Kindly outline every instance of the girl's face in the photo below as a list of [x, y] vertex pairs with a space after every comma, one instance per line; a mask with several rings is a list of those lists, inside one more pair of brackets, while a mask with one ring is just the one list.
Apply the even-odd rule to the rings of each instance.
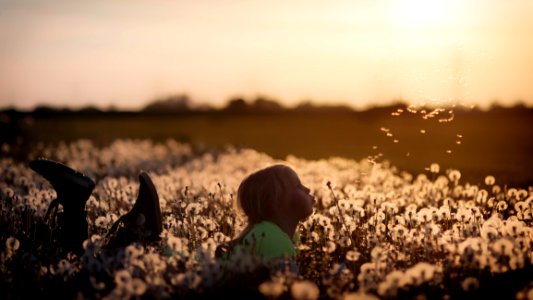
[[297, 220], [303, 220], [310, 216], [313, 212], [313, 207], [315, 203], [314, 197], [310, 195], [310, 189], [303, 185], [295, 172], [291, 172], [288, 179], [289, 186], [288, 197], [280, 207], [288, 214], [288, 216]]

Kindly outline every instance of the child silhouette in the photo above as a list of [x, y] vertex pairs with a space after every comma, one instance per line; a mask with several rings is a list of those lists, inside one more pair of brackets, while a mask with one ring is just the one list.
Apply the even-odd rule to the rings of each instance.
[[286, 259], [292, 260], [298, 255], [298, 249], [295, 244], [299, 238], [296, 229], [300, 222], [312, 214], [315, 200], [310, 194], [310, 189], [303, 185], [295, 171], [286, 165], [277, 164], [252, 173], [243, 180], [238, 189], [237, 201], [240, 208], [245, 213], [248, 223], [246, 228], [241, 232], [237, 238], [223, 245], [219, 246], [216, 253], [217, 257], [229, 257], [235, 251], [252, 253], [263, 259], [269, 260]]

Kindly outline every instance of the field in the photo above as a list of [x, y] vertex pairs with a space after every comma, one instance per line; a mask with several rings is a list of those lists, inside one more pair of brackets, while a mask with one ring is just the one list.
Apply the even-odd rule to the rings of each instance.
[[[223, 149], [226, 145], [251, 148], [279, 159], [284, 159], [289, 155], [315, 160], [339, 157], [360, 160], [370, 158], [376, 161], [388, 161], [399, 169], [413, 174], [424, 173], [432, 163], [439, 163], [444, 171], [449, 168], [461, 170], [464, 181], [479, 185], [487, 175], [493, 175], [499, 183], [526, 188], [533, 183], [533, 139], [533, 109], [520, 107], [494, 109], [487, 112], [458, 108], [435, 112], [429, 108], [426, 113], [408, 113], [406, 107], [394, 106], [359, 112], [296, 113], [292, 112], [245, 114], [217, 113], [150, 114], [130, 113], [38, 115], [30, 114], [10, 118], [10, 125], [1, 122], [3, 132], [15, 132], [9, 136], [1, 136], [12, 149], [9, 154], [25, 160], [29, 151], [39, 143], [56, 144], [62, 141], [71, 142], [80, 139], [88, 139], [100, 146], [108, 145], [116, 139], [149, 139], [162, 142], [169, 138], [203, 149]], [[404, 113], [394, 116], [398, 109], [403, 109]], [[439, 122], [451, 118], [452, 122]]]
[[[440, 299], [533, 298], [533, 237], [531, 173], [531, 113], [456, 113], [453, 123], [401, 116], [395, 118], [388, 113], [381, 117], [347, 114], [311, 115], [303, 114], [237, 115], [129, 116], [52, 117], [24, 116], [16, 121], [15, 135], [5, 137], [0, 177], [1, 269], [1, 290], [5, 299], [46, 297], [103, 299], [126, 298], [218, 298], [222, 296], [252, 298], [315, 299], [435, 298]], [[215, 246], [233, 237], [245, 226], [245, 218], [234, 209], [234, 194], [245, 174], [277, 162], [287, 163], [295, 169], [317, 200], [314, 214], [300, 226], [299, 271], [275, 270], [258, 280], [249, 273], [255, 264], [246, 257], [232, 267], [239, 271], [233, 281], [223, 277], [224, 263], [214, 258]], [[96, 181], [96, 187], [87, 204], [90, 239], [85, 241], [83, 255], [60, 256], [48, 223], [42, 218], [56, 193], [45, 180], [28, 168], [27, 160], [42, 156], [57, 160], [85, 173]], [[164, 228], [161, 241], [146, 245], [134, 244], [115, 252], [102, 251], [102, 246], [109, 226], [132, 207], [138, 187], [138, 170], [146, 170], [152, 176], [160, 198]]]

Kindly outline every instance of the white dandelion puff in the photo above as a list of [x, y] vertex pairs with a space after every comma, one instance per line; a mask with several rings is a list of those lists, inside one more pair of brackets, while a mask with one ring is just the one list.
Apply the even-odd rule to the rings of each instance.
[[277, 298], [283, 293], [285, 288], [284, 285], [279, 282], [275, 281], [266, 281], [262, 283], [261, 283], [258, 288], [261, 293], [262, 294], [266, 297], [273, 299]]
[[308, 280], [301, 280], [303, 281], [298, 281], [292, 284], [291, 289], [291, 294], [294, 299], [299, 300], [313, 300], [318, 299], [320, 292], [317, 286], [312, 282]]

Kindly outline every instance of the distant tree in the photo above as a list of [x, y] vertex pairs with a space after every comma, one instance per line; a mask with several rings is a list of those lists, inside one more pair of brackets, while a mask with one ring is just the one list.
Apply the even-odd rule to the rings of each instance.
[[312, 103], [312, 102], [308, 100], [302, 102], [296, 106], [293, 110], [293, 111], [300, 112], [327, 112], [338, 113], [351, 112], [353, 111], [349, 106], [345, 105], [317, 105]]
[[265, 113], [280, 112], [286, 109], [279, 103], [277, 101], [261, 97], [256, 98], [252, 103], [248, 103], [245, 99], [238, 97], [229, 100], [228, 103], [222, 110], [227, 112], [246, 113]]
[[34, 108], [34, 109], [32, 113], [36, 116], [48, 116], [63, 115], [67, 114], [72, 113], [72, 109], [71, 111], [70, 109], [65, 107], [61, 108], [45, 105], [39, 105]]
[[33, 113], [38, 114], [44, 114], [57, 113], [58, 111], [58, 109], [47, 105], [39, 105], [34, 108]]
[[240, 98], [234, 98], [230, 100], [229, 100], [228, 104], [223, 108], [223, 111], [232, 112], [236, 112], [240, 113], [247, 112], [251, 109], [244, 99]]
[[189, 111], [191, 110], [190, 105], [190, 99], [187, 95], [181, 94], [179, 95], [172, 95], [161, 99], [157, 99], [146, 106], [141, 110], [144, 112], [178, 112]]
[[86, 115], [102, 114], [102, 110], [94, 106], [87, 106], [78, 110], [78, 113]]
[[284, 110], [285, 108], [280, 104], [277, 101], [263, 98], [264, 97], [260, 97], [255, 100], [255, 102], [251, 105], [251, 109], [256, 112], [278, 112]]

